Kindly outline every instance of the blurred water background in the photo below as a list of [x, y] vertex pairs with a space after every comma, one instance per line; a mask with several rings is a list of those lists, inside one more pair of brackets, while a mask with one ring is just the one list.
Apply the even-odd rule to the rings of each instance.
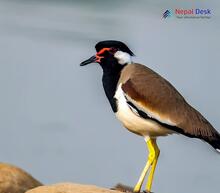
[[[94, 46], [98, 41], [109, 39], [124, 40], [136, 55], [134, 61], [144, 63], [168, 79], [184, 96], [195, 107], [220, 131], [220, 111], [219, 106], [220, 92], [219, 88], [220, 78], [219, 52], [220, 48], [220, 1], [181, 1], [113, 0], [109, 1], [93, 0], [74, 1], [68, 0], [0, 0], [0, 132], [0, 161], [14, 164], [26, 170], [43, 183], [54, 183], [68, 181], [110, 187], [119, 182], [133, 186], [136, 182], [145, 163], [147, 156], [147, 151], [143, 139], [126, 131], [116, 119], [103, 92], [101, 81], [101, 69], [95, 64], [82, 68], [78, 64], [95, 53]], [[202, 193], [219, 191], [220, 155], [216, 153], [207, 145], [200, 141], [176, 135], [158, 139], [161, 153], [153, 187], [153, 192], [183, 193], [187, 192]], [[185, 8], [210, 8], [213, 16], [209, 19], [178, 19], [174, 17], [162, 20], [162, 14], [166, 9]]]

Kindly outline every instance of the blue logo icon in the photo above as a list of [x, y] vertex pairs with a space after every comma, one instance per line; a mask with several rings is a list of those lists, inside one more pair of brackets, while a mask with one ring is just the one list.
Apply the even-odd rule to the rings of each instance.
[[172, 14], [170, 10], [166, 10], [163, 14], [163, 18], [166, 19], [164, 18], [168, 18], [172, 16]]

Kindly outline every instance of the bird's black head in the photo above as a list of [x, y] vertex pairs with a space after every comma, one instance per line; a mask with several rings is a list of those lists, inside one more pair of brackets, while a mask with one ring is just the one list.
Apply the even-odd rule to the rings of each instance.
[[105, 40], [107, 41], [102, 41], [97, 43], [95, 46], [97, 52], [96, 55], [93, 56], [87, 60], [86, 60], [79, 65], [83, 66], [86, 65], [90, 63], [98, 63], [104, 68], [114, 68], [118, 66], [128, 64], [126, 63], [131, 63], [131, 57], [134, 56], [133, 52], [122, 42], [114, 40]]
[[119, 51], [125, 52], [132, 56], [134, 56], [133, 52], [127, 47], [127, 45], [120, 41], [112, 40], [106, 40], [104, 41], [98, 42], [95, 47], [97, 52], [99, 52], [104, 48], [113, 48], [118, 50]]

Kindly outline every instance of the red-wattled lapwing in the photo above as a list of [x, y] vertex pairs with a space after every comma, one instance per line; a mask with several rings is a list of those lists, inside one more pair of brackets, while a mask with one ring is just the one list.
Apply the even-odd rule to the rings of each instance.
[[149, 175], [146, 187], [147, 192], [151, 191], [153, 177], [160, 151], [156, 143], [156, 138], [159, 136], [165, 136], [173, 133], [182, 134], [189, 137], [202, 139], [208, 143], [218, 151], [220, 152], [220, 135], [214, 128], [199, 112], [189, 105], [177, 90], [166, 80], [154, 71], [143, 65], [137, 63], [133, 63], [131, 59], [134, 54], [125, 44], [119, 41], [109, 40], [97, 43], [95, 47], [97, 52], [95, 55], [80, 64], [82, 66], [92, 63], [99, 63], [103, 70], [103, 75], [102, 80], [105, 93], [116, 116], [128, 130], [138, 135], [144, 136], [149, 152], [148, 160], [134, 189], [134, 192], [140, 192], [144, 179], [149, 169]]

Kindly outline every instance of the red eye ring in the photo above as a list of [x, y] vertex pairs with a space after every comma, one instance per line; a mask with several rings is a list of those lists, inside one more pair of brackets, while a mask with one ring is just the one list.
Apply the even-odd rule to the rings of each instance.
[[110, 51], [112, 49], [110, 48], [104, 48], [100, 50], [96, 55], [97, 56], [99, 56], [105, 53], [105, 51]]
[[106, 51], [110, 52], [111, 50], [111, 48], [104, 48], [100, 50], [96, 55], [96, 62], [100, 63], [102, 58], [104, 58], [104, 56], [100, 56], [106, 52]]
[[96, 58], [96, 62], [100, 63], [102, 58], [104, 58], [104, 56], [101, 56], [107, 51], [112, 54], [114, 54], [119, 50], [116, 48], [112, 47], [110, 48], [105, 48], [101, 49], [98, 53], [97, 51]]

